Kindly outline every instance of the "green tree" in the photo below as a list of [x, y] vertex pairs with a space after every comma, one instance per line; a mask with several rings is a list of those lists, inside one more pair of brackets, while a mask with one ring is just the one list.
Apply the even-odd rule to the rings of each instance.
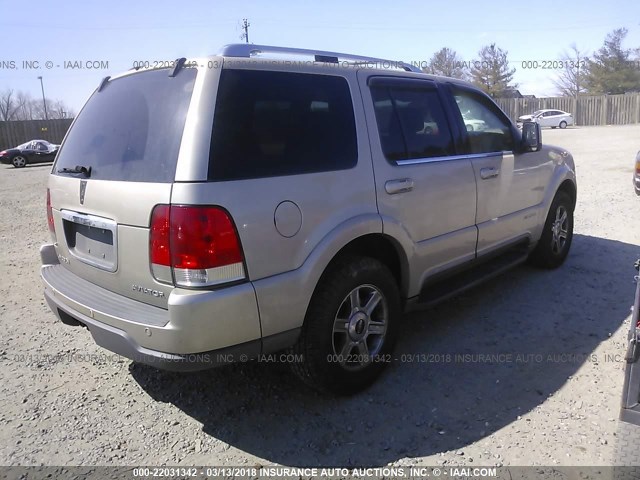
[[615, 30], [607, 35], [603, 46], [587, 61], [585, 81], [588, 93], [595, 94], [620, 94], [640, 90], [640, 62], [637, 57], [637, 50], [623, 48], [622, 44], [628, 32], [626, 28], [621, 28]]
[[516, 70], [509, 67], [508, 52], [497, 47], [495, 43], [484, 47], [478, 52], [478, 59], [472, 62], [470, 70], [470, 75], [473, 83], [490, 95], [495, 98], [502, 96], [509, 91], [517, 88], [517, 84], [512, 83], [514, 74]]
[[422, 70], [427, 73], [461, 79], [466, 79], [468, 75], [468, 71], [467, 67], [457, 54], [457, 52], [447, 47], [445, 47], [434, 53], [429, 62], [428, 66]]

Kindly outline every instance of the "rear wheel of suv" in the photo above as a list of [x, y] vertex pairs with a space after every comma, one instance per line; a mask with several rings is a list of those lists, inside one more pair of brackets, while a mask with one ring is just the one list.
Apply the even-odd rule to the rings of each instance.
[[542, 235], [536, 247], [529, 257], [530, 263], [539, 267], [551, 269], [559, 267], [565, 260], [571, 246], [573, 234], [573, 215], [574, 205], [569, 195], [563, 191], [558, 191], [552, 203], [546, 220], [543, 229]]
[[294, 354], [301, 354], [302, 361], [292, 363], [293, 370], [305, 383], [320, 391], [346, 395], [357, 393], [372, 384], [391, 360], [390, 356], [396, 339], [397, 324], [401, 313], [401, 304], [399, 290], [391, 271], [382, 263], [372, 258], [349, 256], [338, 260], [323, 276], [311, 300], [299, 341], [293, 348]]

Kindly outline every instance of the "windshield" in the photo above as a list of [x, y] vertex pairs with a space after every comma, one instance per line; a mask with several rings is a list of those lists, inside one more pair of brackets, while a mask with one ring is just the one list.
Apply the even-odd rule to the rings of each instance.
[[196, 75], [196, 69], [183, 69], [176, 77], [169, 77], [166, 69], [138, 73], [111, 81], [105, 85], [102, 91], [95, 92], [82, 110], [60, 149], [54, 171], [59, 173], [63, 168], [74, 169], [78, 165], [91, 169], [91, 179], [168, 183], [174, 180], [178, 153], [187, 112]]

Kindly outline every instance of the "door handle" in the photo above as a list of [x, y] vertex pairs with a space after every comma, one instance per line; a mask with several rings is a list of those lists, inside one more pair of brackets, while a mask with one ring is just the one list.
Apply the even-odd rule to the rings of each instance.
[[385, 183], [385, 191], [389, 194], [394, 194], [408, 192], [412, 190], [414, 185], [413, 180], [409, 178], [402, 179], [390, 180]]
[[501, 171], [497, 168], [491, 167], [487, 167], [485, 168], [481, 168], [480, 171], [480, 175], [482, 179], [488, 179], [498, 177]]

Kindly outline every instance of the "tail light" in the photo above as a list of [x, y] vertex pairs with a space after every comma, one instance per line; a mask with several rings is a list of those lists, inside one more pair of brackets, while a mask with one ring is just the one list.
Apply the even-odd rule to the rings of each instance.
[[54, 220], [52, 207], [51, 204], [50, 191], [47, 187], [46, 205], [47, 217], [48, 227], [53, 239], [55, 240], [56, 236]]
[[232, 220], [226, 211], [218, 207], [180, 206], [157, 205], [152, 212], [150, 234], [150, 260], [152, 273], [157, 280], [182, 286], [193, 287], [216, 285], [246, 279], [243, 261], [243, 256], [238, 235]]
[[639, 151], [636, 158], [635, 167], [635, 174], [636, 176], [640, 176], [640, 151]]
[[152, 212], [150, 231], [150, 261], [152, 273], [156, 280], [167, 283], [173, 283], [173, 278], [171, 268], [171, 259], [169, 243], [170, 233], [170, 207], [167, 205], [157, 205]]

